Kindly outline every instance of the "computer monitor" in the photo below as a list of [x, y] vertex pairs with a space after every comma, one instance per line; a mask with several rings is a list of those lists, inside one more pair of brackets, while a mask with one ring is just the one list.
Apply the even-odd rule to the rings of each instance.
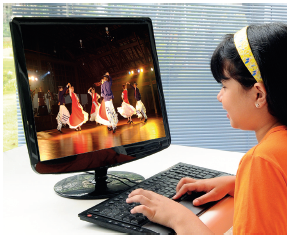
[[[16, 18], [10, 22], [19, 98], [27, 147], [32, 168], [36, 172], [42, 174], [51, 174], [80, 172], [84, 173], [69, 177], [57, 183], [53, 189], [61, 196], [70, 198], [89, 199], [111, 197], [143, 180], [143, 177], [134, 173], [118, 172], [107, 172], [108, 168], [134, 161], [165, 149], [170, 145], [171, 140], [153, 31], [152, 23], [149, 18], [42, 18]], [[125, 106], [132, 111], [127, 112]], [[132, 114], [131, 119], [126, 118]]]

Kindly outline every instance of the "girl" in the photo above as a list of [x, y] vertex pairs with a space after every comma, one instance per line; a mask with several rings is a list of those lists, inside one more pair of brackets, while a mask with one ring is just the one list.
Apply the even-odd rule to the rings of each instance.
[[95, 88], [94, 87], [92, 88], [93, 87], [89, 88], [88, 93], [91, 95], [92, 99], [92, 104], [91, 111], [90, 115], [91, 113], [90, 121], [95, 121], [96, 119], [96, 117], [99, 112], [99, 106], [100, 104], [98, 102], [99, 97], [100, 99], [100, 95], [99, 94], [95, 92]]
[[79, 100], [77, 96], [74, 92], [74, 87], [69, 84], [69, 94], [72, 100], [72, 112], [69, 119], [68, 123], [67, 123], [71, 129], [75, 129], [77, 131], [81, 131], [81, 125], [85, 123], [88, 119], [88, 113], [85, 112], [79, 102]]
[[[261, 25], [252, 25], [242, 29], [234, 35], [227, 35], [215, 50], [211, 60], [211, 68], [213, 75], [223, 86], [217, 97], [222, 104], [233, 128], [255, 131], [258, 144], [246, 153], [240, 163], [236, 176], [231, 176], [200, 180], [185, 178], [181, 179], [176, 188], [177, 193], [172, 199], [178, 199], [184, 194], [193, 191], [204, 191], [206, 194], [194, 200], [193, 204], [197, 206], [212, 201], [216, 201], [228, 194], [234, 197], [234, 207], [233, 234], [287, 234], [287, 88], [287, 26], [281, 22]], [[174, 229], [177, 234], [213, 234], [210, 230], [204, 225], [198, 217], [181, 205], [169, 199], [149, 191], [139, 189], [132, 192], [127, 199], [127, 203], [138, 202], [143, 204], [132, 209], [130, 213], [142, 213], [153, 221]]]
[[128, 118], [128, 122], [126, 123], [133, 123], [132, 119], [131, 121], [131, 116], [134, 114], [136, 114], [136, 109], [134, 107], [129, 104], [127, 90], [127, 84], [123, 84], [122, 87], [123, 87], [122, 100], [123, 98], [122, 106], [117, 108], [118, 111], [124, 118]]

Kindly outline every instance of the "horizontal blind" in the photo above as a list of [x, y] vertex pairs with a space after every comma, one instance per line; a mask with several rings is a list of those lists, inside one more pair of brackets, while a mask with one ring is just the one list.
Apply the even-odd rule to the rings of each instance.
[[237, 130], [232, 128], [221, 103], [217, 101], [216, 97], [221, 87], [213, 78], [210, 69], [210, 58], [214, 50], [225, 34], [232, 33], [247, 25], [275, 22], [282, 22], [287, 23], [287, 4], [262, 3], [254, 4], [249, 3], [243, 4], [208, 4], [186, 3], [175, 4], [151, 3], [146, 4], [142, 3], [130, 4], [131, 3], [69, 4], [54, 3], [50, 4], [17, 4], [12, 7], [13, 16], [74, 17], [148, 17], [152, 19], [161, 74], [172, 140], [172, 144], [218, 149], [232, 151], [245, 152], [257, 143], [254, 132]]
[[18, 147], [26, 144], [26, 141], [23, 129], [23, 126], [21, 113], [19, 100], [17, 86], [16, 84], [16, 99], [17, 115], [17, 123], [18, 129], [17, 127], [18, 131]]

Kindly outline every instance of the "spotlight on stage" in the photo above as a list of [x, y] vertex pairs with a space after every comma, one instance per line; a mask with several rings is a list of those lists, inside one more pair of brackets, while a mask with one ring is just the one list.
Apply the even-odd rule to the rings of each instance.
[[48, 71], [43, 75], [41, 75], [39, 79], [41, 80], [45, 78], [45, 77], [51, 73], [52, 72]]
[[134, 74], [134, 71], [131, 71], [131, 74]]
[[29, 80], [34, 81], [38, 81], [38, 78], [33, 76], [27, 78], [29, 78]]
[[138, 68], [138, 73], [140, 73], [140, 70]]
[[130, 70], [128, 73], [129, 74], [131, 74]]
[[143, 71], [142, 67], [140, 71], [143, 72]]
[[153, 71], [153, 68], [151, 68], [151, 71]]

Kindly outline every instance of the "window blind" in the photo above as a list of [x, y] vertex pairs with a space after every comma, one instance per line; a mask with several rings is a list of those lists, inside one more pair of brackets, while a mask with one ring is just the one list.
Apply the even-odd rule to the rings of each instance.
[[[260, 3], [230, 4], [208, 4], [186, 3], [175, 4], [155, 3], [118, 3], [82, 4], [62, 3], [40, 4], [34, 3], [26, 4], [14, 4], [12, 11], [13, 16], [62, 17], [151, 17], [153, 24], [156, 44], [169, 122], [172, 140], [172, 144], [225, 150], [230, 151], [246, 152], [257, 143], [254, 132], [237, 130], [232, 128], [221, 103], [216, 98], [221, 87], [214, 79], [210, 71], [210, 58], [214, 50], [225, 34], [234, 33], [246, 25], [276, 22], [282, 22], [287, 23], [287, 4]], [[23, 136], [19, 136], [19, 145], [23, 144]]]

